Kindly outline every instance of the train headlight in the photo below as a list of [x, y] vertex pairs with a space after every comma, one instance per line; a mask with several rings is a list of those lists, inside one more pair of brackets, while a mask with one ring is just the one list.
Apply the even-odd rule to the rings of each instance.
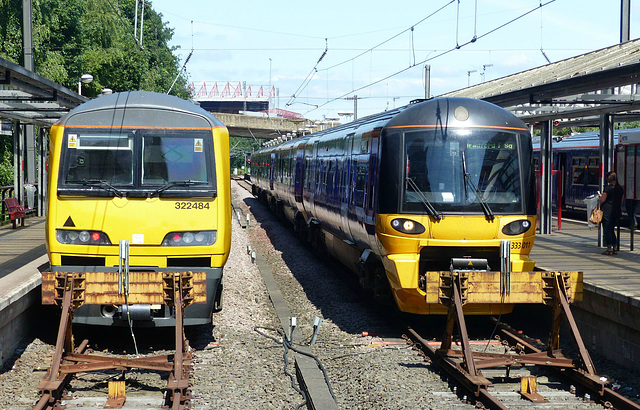
[[166, 235], [162, 242], [162, 246], [208, 246], [216, 243], [217, 231], [179, 231], [177, 232], [171, 232]]
[[391, 221], [391, 226], [396, 230], [403, 233], [408, 234], [420, 234], [425, 232], [425, 227], [418, 222], [409, 219], [401, 218], [396, 218]]
[[81, 231], [78, 238], [81, 243], [88, 243], [91, 238], [91, 234], [87, 231]]
[[111, 241], [105, 233], [101, 231], [87, 230], [78, 231], [78, 230], [57, 229], [56, 232], [56, 237], [59, 243], [63, 244], [82, 245], [111, 245]]
[[502, 228], [502, 232], [506, 235], [517, 235], [521, 234], [525, 232], [530, 228], [532, 224], [529, 220], [518, 220], [509, 223]]

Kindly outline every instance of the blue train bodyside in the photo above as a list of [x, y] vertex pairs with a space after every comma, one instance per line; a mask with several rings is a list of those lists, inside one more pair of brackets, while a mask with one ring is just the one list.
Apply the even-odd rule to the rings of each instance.
[[[560, 190], [562, 198], [562, 208], [568, 210], [586, 210], [585, 198], [598, 193], [602, 168], [600, 161], [599, 140], [599, 131], [582, 133], [567, 137], [553, 137], [553, 146], [552, 162], [553, 170], [558, 172], [558, 177], [553, 177], [553, 202], [556, 207], [558, 203], [557, 197]], [[640, 151], [639, 144], [628, 143], [628, 135], [640, 135], [640, 129], [614, 130], [615, 159], [614, 170], [624, 166], [626, 155], [636, 156], [633, 162], [633, 169], [626, 172], [631, 176], [629, 180], [640, 180], [637, 175], [640, 170]], [[634, 186], [637, 182], [626, 183], [625, 172], [618, 171], [619, 181], [625, 188], [627, 199], [639, 201], [640, 190]], [[533, 137], [536, 172], [540, 170], [539, 164], [540, 150], [540, 137]], [[556, 185], [559, 181], [561, 185], [559, 190]], [[635, 172], [635, 178], [630, 175]]]

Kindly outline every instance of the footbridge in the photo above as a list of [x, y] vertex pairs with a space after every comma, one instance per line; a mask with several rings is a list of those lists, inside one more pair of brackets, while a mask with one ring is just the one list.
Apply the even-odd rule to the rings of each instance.
[[309, 132], [313, 129], [316, 130], [319, 125], [310, 120], [302, 118], [296, 119], [265, 116], [258, 116], [239, 114], [211, 112], [212, 114], [228, 127], [230, 137], [238, 137], [262, 139], [273, 139], [295, 133], [298, 135]]

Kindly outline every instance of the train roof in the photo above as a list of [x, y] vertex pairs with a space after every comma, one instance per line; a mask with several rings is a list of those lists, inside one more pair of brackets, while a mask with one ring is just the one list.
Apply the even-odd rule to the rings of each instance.
[[224, 126], [219, 120], [196, 104], [175, 96], [147, 91], [127, 91], [98, 97], [78, 106], [62, 117], [56, 124], [67, 126], [101, 126], [124, 127], [185, 128], [208, 128]]
[[[586, 132], [564, 137], [558, 136], [553, 136], [553, 148], [556, 149], [591, 148], [599, 148], [600, 140], [600, 131], [589, 131], [591, 132]], [[616, 146], [619, 142], [621, 134], [626, 136], [633, 135], [640, 135], [640, 128], [634, 128], [632, 129], [618, 129], [614, 130], [614, 143]], [[534, 149], [540, 149], [540, 137], [537, 136], [532, 139]]]
[[[285, 149], [309, 140], [315, 140], [330, 135], [338, 137], [354, 132], [364, 127], [363, 131], [369, 131], [373, 128], [416, 126], [427, 124], [447, 124], [444, 126], [461, 126], [493, 126], [506, 128], [528, 130], [527, 125], [511, 113], [491, 103], [475, 99], [463, 97], [441, 97], [427, 100], [414, 100], [410, 104], [390, 110], [360, 118], [351, 122], [290, 140], [274, 146], [262, 148], [255, 152], [260, 152]], [[458, 106], [465, 106], [467, 117], [460, 121], [454, 112]]]

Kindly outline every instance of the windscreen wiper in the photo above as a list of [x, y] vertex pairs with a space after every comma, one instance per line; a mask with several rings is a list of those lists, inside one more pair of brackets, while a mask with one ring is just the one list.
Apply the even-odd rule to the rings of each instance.
[[461, 154], [462, 159], [463, 173], [465, 184], [465, 194], [468, 185], [472, 190], [476, 198], [481, 205], [484, 213], [487, 220], [490, 221], [494, 220], [494, 215], [479, 189], [475, 183], [472, 179], [470, 173], [467, 172], [465, 154], [463, 150]]
[[418, 196], [418, 197], [429, 213], [437, 220], [443, 219], [439, 213], [428, 200], [413, 180], [412, 178], [406, 177], [406, 181], [407, 181], [409, 186]]
[[[103, 180], [97, 180], [99, 179], [91, 180], [83, 179], [82, 182], [84, 185], [88, 185], [94, 187], [100, 187], [106, 189], [110, 191], [118, 197], [120, 198], [124, 197], [124, 193], [122, 191], [108, 183], [107, 181]], [[71, 181], [74, 182], [76, 181]]]
[[162, 192], [175, 186], [184, 186], [203, 185], [207, 185], [208, 183], [207, 181], [185, 180], [181, 181], [172, 181], [161, 187], [155, 190], [149, 194], [149, 197], [152, 197]]

